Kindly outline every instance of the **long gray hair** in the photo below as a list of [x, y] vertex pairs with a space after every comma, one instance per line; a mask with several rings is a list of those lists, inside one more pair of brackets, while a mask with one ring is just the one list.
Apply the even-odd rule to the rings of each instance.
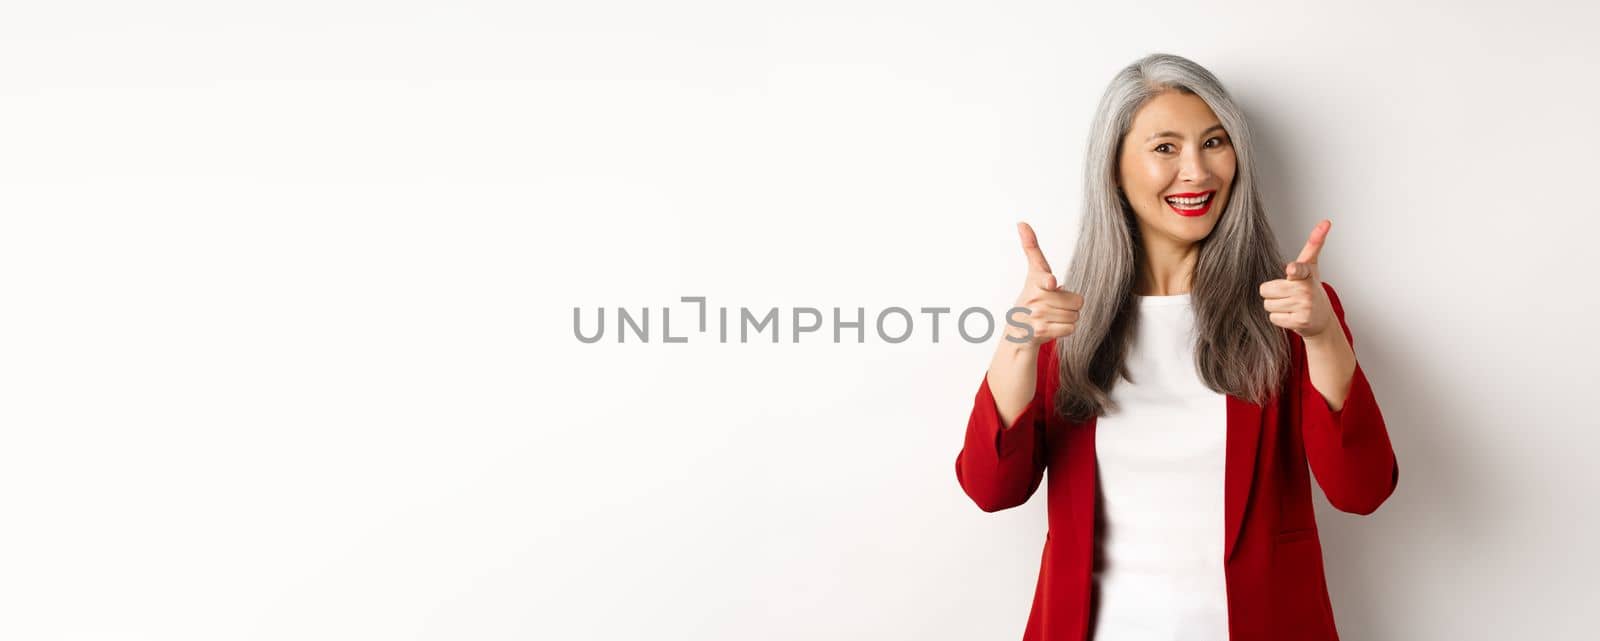
[[1264, 405], [1276, 392], [1290, 368], [1289, 340], [1284, 330], [1271, 323], [1259, 296], [1260, 283], [1283, 277], [1285, 264], [1277, 250], [1255, 180], [1251, 135], [1243, 114], [1214, 75], [1189, 59], [1167, 54], [1151, 54], [1117, 72], [1100, 101], [1091, 130], [1085, 169], [1083, 216], [1075, 251], [1063, 279], [1065, 287], [1085, 298], [1074, 333], [1056, 344], [1061, 376], [1054, 411], [1075, 422], [1118, 409], [1109, 395], [1119, 376], [1127, 376], [1125, 360], [1136, 334], [1139, 310], [1133, 291], [1145, 261], [1135, 213], [1115, 187], [1122, 143], [1137, 111], [1154, 96], [1173, 89], [1200, 97], [1219, 118], [1235, 149], [1237, 167], [1230, 197], [1212, 232], [1201, 241], [1191, 291], [1198, 339], [1194, 359], [1202, 381], [1213, 390]]

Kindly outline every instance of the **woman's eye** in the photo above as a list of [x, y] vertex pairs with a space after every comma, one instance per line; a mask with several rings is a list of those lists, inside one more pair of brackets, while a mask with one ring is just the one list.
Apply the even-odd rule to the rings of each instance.
[[1171, 143], [1163, 143], [1159, 145], [1153, 150], [1159, 153], [1167, 153], [1167, 150], [1163, 149], [1171, 147]]
[[[1220, 147], [1225, 141], [1220, 137], [1213, 137], [1207, 141], [1207, 147]], [[1210, 145], [1211, 141], [1215, 141], [1218, 143], [1215, 145]]]

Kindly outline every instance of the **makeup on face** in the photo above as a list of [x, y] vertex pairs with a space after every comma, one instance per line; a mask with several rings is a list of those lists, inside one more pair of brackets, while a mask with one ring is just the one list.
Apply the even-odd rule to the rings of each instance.
[[[1190, 240], [1201, 238], [1222, 211], [1231, 197], [1229, 188], [1236, 174], [1236, 158], [1226, 129], [1202, 98], [1175, 90], [1154, 96], [1138, 110], [1125, 135], [1118, 162], [1118, 184], [1130, 198], [1129, 203], [1141, 226], [1164, 230], [1170, 235]], [[1181, 216], [1186, 222], [1173, 221], [1168, 215]], [[1159, 211], [1164, 204], [1168, 213]]]

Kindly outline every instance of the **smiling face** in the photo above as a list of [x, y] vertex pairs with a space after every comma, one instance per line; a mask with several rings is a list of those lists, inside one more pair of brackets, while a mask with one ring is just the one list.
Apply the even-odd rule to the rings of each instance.
[[1137, 216], [1139, 228], [1146, 245], [1157, 243], [1179, 250], [1203, 239], [1211, 232], [1227, 203], [1236, 169], [1235, 151], [1228, 135], [1208, 105], [1198, 96], [1173, 90], [1162, 93], [1148, 101], [1135, 115], [1128, 134], [1124, 137], [1118, 163], [1118, 183]]

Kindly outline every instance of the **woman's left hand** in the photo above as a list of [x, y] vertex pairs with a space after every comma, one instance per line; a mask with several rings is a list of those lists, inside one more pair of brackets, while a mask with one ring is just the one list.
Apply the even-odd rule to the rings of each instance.
[[1296, 260], [1285, 267], [1285, 278], [1264, 282], [1258, 289], [1272, 324], [1297, 332], [1303, 339], [1311, 339], [1331, 330], [1338, 331], [1338, 322], [1319, 278], [1317, 260], [1332, 222], [1325, 219], [1317, 224]]

